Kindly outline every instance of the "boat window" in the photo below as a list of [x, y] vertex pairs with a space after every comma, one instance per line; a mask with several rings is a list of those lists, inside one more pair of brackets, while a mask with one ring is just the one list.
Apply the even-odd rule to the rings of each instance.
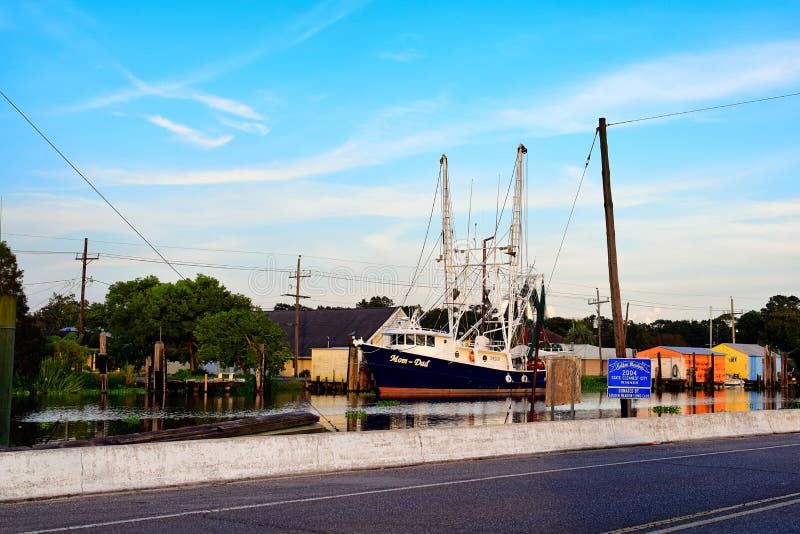
[[391, 337], [391, 343], [392, 345], [396, 345], [400, 343], [400, 340], [397, 338], [401, 337], [397, 334], [392, 334]]
[[482, 359], [485, 363], [487, 361], [487, 357], [485, 354], [482, 358]]
[[431, 347], [435, 346], [435, 340], [434, 336], [430, 335], [427, 335], [426, 338], [426, 345]]
[[419, 345], [425, 345], [425, 336], [423, 335], [417, 335], [416, 338], [416, 344]]
[[459, 357], [459, 353], [457, 352], [456, 353], [455, 351], [454, 356], [457, 360]]

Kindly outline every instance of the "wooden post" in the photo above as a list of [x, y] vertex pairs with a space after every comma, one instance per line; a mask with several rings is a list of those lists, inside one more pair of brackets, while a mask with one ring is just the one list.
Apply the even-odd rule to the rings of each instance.
[[147, 356], [145, 360], [145, 390], [149, 393], [151, 389], [151, 368], [152, 364], [151, 357]]
[[256, 377], [256, 387], [258, 393], [263, 394], [265, 389], [266, 373], [265, 345], [262, 343], [258, 345], [259, 361], [259, 366], [258, 371]]
[[[610, 180], [610, 168], [608, 152], [608, 145], [606, 131], [606, 118], [600, 118], [598, 129], [600, 139], [602, 166], [603, 190], [605, 214], [610, 288], [611, 294], [612, 317], [617, 358], [626, 358], [624, 327], [622, 319], [622, 314], [618, 267], [616, 247], [612, 194]], [[631, 413], [631, 399], [620, 399], [621, 417], [629, 417]]]
[[710, 383], [712, 390], [715, 388], [715, 357], [712, 350], [710, 349], [709, 348], [711, 362], [710, 360], [710, 368], [711, 376]]
[[657, 389], [659, 392], [662, 391], [663, 386], [662, 369], [662, 361], [660, 352], [661, 351], [657, 352], [658, 366], [657, 385]]
[[784, 353], [781, 357], [781, 389], [786, 390], [788, 387], [788, 359]]
[[358, 348], [351, 340], [348, 353], [347, 382], [347, 391], [358, 391], [359, 387], [359, 377]]
[[99, 353], [96, 359], [98, 369], [100, 377], [100, 388], [101, 394], [107, 393], [107, 386], [108, 382], [107, 378], [108, 368], [107, 343], [107, 332], [101, 332], [100, 335], [99, 346]]
[[692, 387], [693, 395], [696, 390], [697, 380], [696, 354], [693, 351], [692, 356]]
[[12, 296], [1, 296], [0, 301], [0, 446], [9, 446], [10, 440], [11, 406], [13, 378], [14, 351], [16, 322], [16, 298]]
[[164, 392], [166, 391], [166, 373], [164, 353], [164, 344], [161, 340], [154, 343], [154, 354], [153, 358], [154, 368], [154, 390]]

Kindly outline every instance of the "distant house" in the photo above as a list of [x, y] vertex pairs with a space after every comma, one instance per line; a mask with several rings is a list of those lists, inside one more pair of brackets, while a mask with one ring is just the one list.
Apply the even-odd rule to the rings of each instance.
[[[383, 331], [387, 328], [396, 327], [409, 319], [400, 306], [377, 308], [327, 309], [300, 311], [299, 336], [298, 373], [308, 370], [312, 379], [335, 381], [346, 380], [348, 351], [352, 339], [362, 339], [366, 342], [377, 343]], [[294, 353], [295, 321], [295, 313], [292, 309], [267, 312], [269, 318], [285, 332], [284, 339], [290, 347], [290, 352]], [[293, 358], [284, 367], [283, 376], [294, 376]]]
[[[607, 374], [607, 363], [609, 358], [616, 358], [616, 349], [613, 347], [606, 347], [602, 348], [602, 369], [601, 366], [601, 352], [598, 346], [586, 344], [579, 344], [561, 343], [561, 349], [566, 352], [574, 354], [581, 358], [581, 371], [582, 375], [603, 376]], [[630, 348], [626, 348], [626, 357], [634, 358], [634, 350]]]
[[702, 347], [657, 346], [652, 348], [640, 351], [636, 354], [636, 358], [645, 358], [657, 361], [659, 353], [662, 358], [682, 358], [687, 369], [691, 368], [694, 360], [694, 365], [696, 369], [696, 383], [702, 383], [706, 381], [706, 375], [710, 367], [713, 357], [714, 369], [714, 383], [724, 383], [726, 378], [726, 356], [724, 353]]
[[[726, 354], [726, 373], [731, 378], [739, 378], [751, 381], [755, 381], [760, 377], [764, 378], [764, 356], [766, 348], [757, 344], [743, 344], [723, 343], [714, 347], [714, 350]], [[781, 357], [777, 354], [776, 361], [776, 367], [779, 374], [781, 366]]]

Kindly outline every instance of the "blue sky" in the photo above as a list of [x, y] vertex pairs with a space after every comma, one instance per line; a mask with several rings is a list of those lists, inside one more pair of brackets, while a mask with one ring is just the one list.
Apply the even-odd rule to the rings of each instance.
[[[329, 2], [131, 3], [127, 2], [4, 2], [0, 7], [0, 87], [161, 251], [188, 277], [204, 271], [268, 308], [293, 289], [283, 269], [293, 269], [298, 253], [313, 276], [304, 282], [309, 305], [349, 305], [366, 296], [383, 293], [401, 302], [422, 246], [442, 152], [449, 156], [457, 233], [466, 234], [470, 186], [473, 190], [471, 221], [487, 236], [494, 224], [498, 179], [508, 183], [518, 142], [529, 147], [529, 242], [536, 267], [550, 279], [550, 313], [580, 318], [594, 311], [586, 302], [596, 287], [609, 294], [598, 151], [594, 152], [556, 270], [552, 268], [599, 116], [618, 121], [800, 91], [800, 2], [534, 3]], [[734, 296], [737, 309], [758, 309], [774, 294], [800, 294], [797, 275], [800, 258], [799, 98], [794, 97], [608, 129], [622, 290], [634, 320], [708, 317], [708, 305], [720, 314]], [[102, 300], [108, 283], [153, 274], [166, 281], [177, 277], [167, 266], [140, 260], [156, 257], [5, 102], [0, 102], [0, 194], [3, 198], [2, 236], [18, 254], [33, 308], [45, 303], [52, 291], [75, 292], [80, 265], [74, 258], [85, 236], [100, 259], [90, 265], [89, 300]], [[407, 303], [432, 303], [431, 288], [412, 289]], [[390, 284], [369, 283], [375, 276], [396, 281]]]

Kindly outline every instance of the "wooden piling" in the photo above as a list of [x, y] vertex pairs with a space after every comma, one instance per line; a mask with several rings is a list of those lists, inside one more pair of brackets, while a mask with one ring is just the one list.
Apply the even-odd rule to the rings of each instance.
[[9, 446], [10, 440], [11, 405], [13, 378], [14, 349], [16, 324], [16, 298], [11, 296], [1, 296], [0, 301], [0, 446]]
[[96, 361], [100, 377], [100, 388], [101, 394], [105, 394], [107, 391], [108, 380], [107, 382], [108, 365], [107, 344], [107, 333], [101, 331], [99, 341], [99, 353]]
[[662, 365], [662, 361], [660, 351], [657, 354], [658, 371], [657, 380], [657, 389], [659, 392], [663, 391], [663, 382]]

